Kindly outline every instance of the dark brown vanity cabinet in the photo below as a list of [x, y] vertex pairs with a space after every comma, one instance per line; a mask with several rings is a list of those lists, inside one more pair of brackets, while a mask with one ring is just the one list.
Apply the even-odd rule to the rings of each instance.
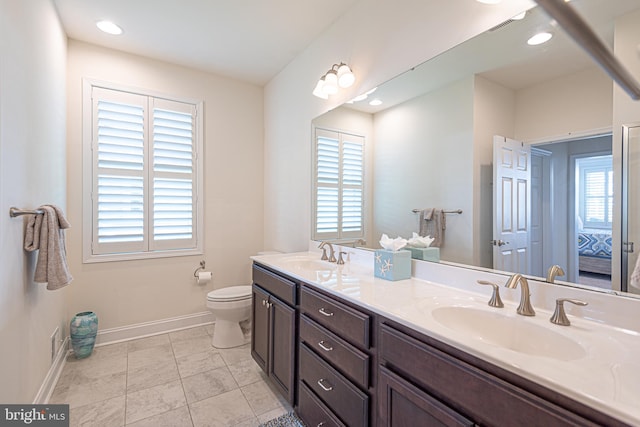
[[333, 297], [316, 291], [303, 284], [300, 291], [299, 374], [299, 399], [298, 412], [303, 421], [309, 426], [362, 426], [375, 425], [372, 409], [372, 382], [371, 373], [373, 365], [371, 331], [373, 319], [371, 315], [344, 303]]
[[253, 358], [292, 405], [295, 401], [295, 386], [296, 338], [297, 334], [296, 321], [296, 307], [297, 284], [293, 281], [254, 264], [253, 271], [252, 326], [251, 354]]
[[468, 425], [499, 426], [568, 426], [625, 425], [620, 422], [568, 398], [501, 369], [431, 338], [409, 330], [399, 325], [391, 325], [384, 321], [379, 328], [379, 356], [380, 364], [378, 378], [378, 426], [464, 426]]

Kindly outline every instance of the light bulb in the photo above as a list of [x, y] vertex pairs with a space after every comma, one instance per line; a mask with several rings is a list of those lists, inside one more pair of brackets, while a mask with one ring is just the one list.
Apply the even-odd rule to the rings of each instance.
[[343, 88], [347, 88], [351, 86], [355, 81], [355, 77], [351, 69], [346, 64], [342, 63], [338, 68], [337, 73], [338, 81], [338, 85]]
[[323, 89], [324, 83], [324, 79], [321, 78], [317, 83], [317, 84], [313, 92], [313, 95], [323, 99], [328, 99], [328, 95], [324, 93]]
[[333, 69], [327, 72], [324, 78], [324, 84], [322, 89], [323, 93], [327, 95], [331, 95], [337, 93], [338, 89], [338, 80], [336, 72]]

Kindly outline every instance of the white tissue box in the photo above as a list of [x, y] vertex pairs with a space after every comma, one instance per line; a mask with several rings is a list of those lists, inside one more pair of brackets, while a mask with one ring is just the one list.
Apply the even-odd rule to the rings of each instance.
[[393, 281], [408, 279], [411, 277], [411, 252], [406, 250], [393, 251], [381, 249], [375, 251], [374, 262], [374, 273], [375, 277]]
[[439, 248], [433, 247], [429, 247], [427, 248], [407, 248], [411, 253], [411, 257], [415, 259], [428, 261], [435, 262], [439, 262], [440, 259]]

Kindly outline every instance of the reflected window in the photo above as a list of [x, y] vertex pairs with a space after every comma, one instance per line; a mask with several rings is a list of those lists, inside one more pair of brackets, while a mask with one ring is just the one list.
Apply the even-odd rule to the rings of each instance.
[[613, 178], [612, 155], [604, 155], [577, 159], [577, 166], [576, 170], [579, 178], [579, 198], [578, 205], [579, 213], [585, 228], [611, 229], [613, 218]]
[[314, 211], [312, 239], [321, 240], [329, 239], [338, 240], [358, 239], [364, 237], [363, 199], [364, 191], [364, 157], [365, 143], [363, 136], [332, 130], [316, 128], [315, 133], [314, 156]]

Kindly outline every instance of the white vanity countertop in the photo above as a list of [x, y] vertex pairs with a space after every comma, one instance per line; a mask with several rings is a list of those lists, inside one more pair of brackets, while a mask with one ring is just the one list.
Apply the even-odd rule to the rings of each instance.
[[[629, 321], [630, 314], [640, 318], [640, 299], [625, 298], [573, 288], [530, 281], [532, 303], [537, 313], [535, 317], [517, 316], [516, 311], [520, 296], [520, 289], [511, 290], [501, 286], [500, 291], [505, 307], [501, 309], [487, 306], [492, 287], [475, 285], [477, 279], [493, 281], [501, 285], [505, 283], [506, 276], [426, 262], [413, 262], [413, 278], [396, 282], [375, 278], [373, 274], [373, 253], [349, 249], [351, 261], [342, 266], [327, 264], [328, 268], [324, 269], [318, 252], [308, 252], [254, 256], [253, 260], [333, 294], [496, 365], [568, 396], [632, 425], [640, 425], [640, 332], [637, 320]], [[566, 352], [553, 348], [544, 348], [550, 342], [540, 343], [530, 342], [529, 351], [516, 351], [474, 337], [470, 334], [441, 324], [433, 315], [434, 310], [447, 306], [458, 306], [486, 312], [481, 314], [508, 316], [508, 321], [528, 327], [515, 340], [534, 340], [531, 330], [549, 330], [559, 345], [569, 344]], [[590, 303], [584, 308], [566, 304], [567, 313], [572, 325], [567, 328], [549, 323], [557, 297], [579, 298]], [[553, 358], [530, 353], [551, 351], [556, 354]], [[305, 260], [317, 260], [307, 264]]]

